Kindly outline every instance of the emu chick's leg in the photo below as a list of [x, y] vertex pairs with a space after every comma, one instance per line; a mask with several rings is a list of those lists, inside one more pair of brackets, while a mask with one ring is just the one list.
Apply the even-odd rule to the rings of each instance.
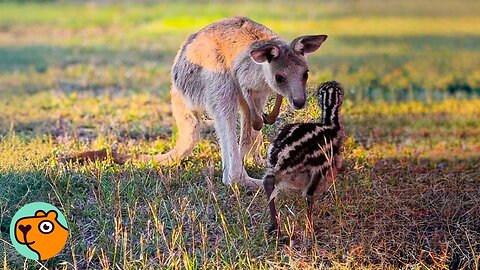
[[271, 225], [268, 231], [270, 233], [274, 231], [278, 230], [278, 219], [277, 212], [275, 207], [274, 198], [270, 198], [272, 193], [274, 189], [275, 180], [275, 176], [271, 175], [266, 175], [264, 179], [264, 186], [265, 192], [269, 201], [269, 207], [271, 218]]
[[322, 173], [321, 171], [319, 172], [311, 173], [309, 186], [306, 191], [307, 207], [307, 216], [309, 224], [313, 226], [312, 211], [313, 213], [313, 196], [316, 191], [320, 181], [324, 178]]
[[307, 196], [307, 217], [309, 225], [313, 226], [312, 211], [313, 213], [313, 205], [314, 199], [313, 201], [313, 196]]
[[279, 114], [283, 98], [284, 97], [279, 94], [277, 94], [275, 104], [273, 109], [268, 115], [265, 113], [264, 112], [262, 116], [264, 125], [265, 124], [273, 124], [276, 120]]

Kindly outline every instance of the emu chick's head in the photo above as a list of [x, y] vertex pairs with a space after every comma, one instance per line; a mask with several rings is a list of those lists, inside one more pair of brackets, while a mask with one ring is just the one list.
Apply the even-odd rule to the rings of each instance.
[[318, 101], [320, 108], [324, 111], [334, 111], [339, 110], [343, 100], [344, 92], [343, 86], [339, 83], [335, 81], [327, 81], [318, 86], [317, 95]]

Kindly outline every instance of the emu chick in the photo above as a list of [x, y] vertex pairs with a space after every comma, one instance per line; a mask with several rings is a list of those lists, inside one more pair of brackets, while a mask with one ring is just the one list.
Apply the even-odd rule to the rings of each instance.
[[266, 194], [269, 199], [269, 205], [271, 217], [270, 233], [278, 229], [278, 219], [274, 200], [279, 191], [285, 188], [300, 190], [307, 201], [309, 222], [311, 222], [312, 216], [313, 197], [314, 193], [323, 193], [330, 187], [341, 164], [341, 155], [343, 143], [345, 136], [344, 129], [339, 115], [344, 93], [343, 86], [333, 80], [319, 85], [317, 92], [318, 102], [323, 114], [319, 123], [298, 123], [285, 125], [271, 144], [267, 154], [267, 169], [263, 181]]

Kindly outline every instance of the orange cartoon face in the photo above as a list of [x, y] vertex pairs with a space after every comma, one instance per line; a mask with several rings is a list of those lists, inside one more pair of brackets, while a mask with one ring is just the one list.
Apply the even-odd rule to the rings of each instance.
[[48, 259], [59, 253], [63, 248], [68, 237], [68, 229], [57, 221], [58, 213], [54, 210], [49, 211], [46, 213], [40, 210], [35, 213], [35, 216], [20, 218], [15, 225], [15, 237], [19, 244], [26, 245], [31, 250], [38, 254], [40, 260]]

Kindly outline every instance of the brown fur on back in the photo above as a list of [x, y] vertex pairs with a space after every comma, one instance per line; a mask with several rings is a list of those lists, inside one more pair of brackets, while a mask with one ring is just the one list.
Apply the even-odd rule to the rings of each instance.
[[185, 53], [186, 59], [192, 63], [200, 66], [210, 71], [218, 72], [222, 72], [230, 70], [237, 55], [251, 46], [254, 42], [274, 40], [279, 38], [276, 34], [264, 26], [244, 17], [233, 17], [212, 24], [199, 31], [193, 41], [187, 45]]

